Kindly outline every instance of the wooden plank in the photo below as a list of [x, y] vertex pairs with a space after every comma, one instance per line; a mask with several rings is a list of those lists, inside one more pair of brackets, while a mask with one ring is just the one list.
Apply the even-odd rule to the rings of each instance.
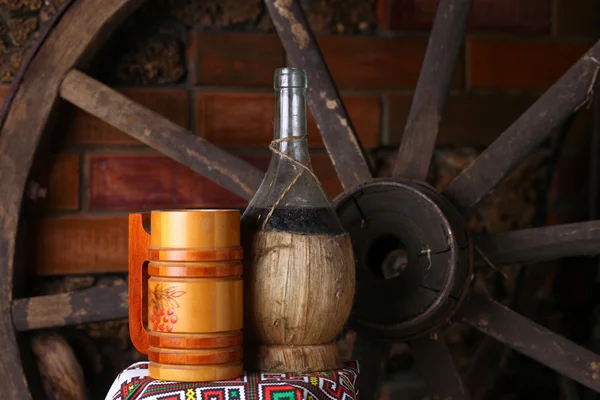
[[56, 275], [119, 272], [127, 271], [127, 217], [95, 217], [67, 216], [61, 217], [44, 218], [40, 220], [37, 229], [33, 264], [35, 275]]
[[467, 40], [467, 83], [468, 89], [525, 90], [531, 90], [535, 91], [546, 90], [556, 81], [576, 62], [580, 59], [593, 44], [594, 40], [578, 41], [568, 41], [552, 39], [541, 40], [537, 39], [524, 40], [520, 38], [492, 37], [472, 37]]
[[[334, 35], [325, 35], [315, 37], [327, 66], [338, 88], [343, 89], [366, 90], [377, 90], [381, 91], [415, 89], [418, 79], [428, 43], [427, 38], [419, 35], [413, 36], [404, 35], [387, 37], [371, 35], [366, 36]], [[464, 74], [464, 57], [460, 57], [458, 67], [453, 78], [452, 89], [462, 89], [465, 83]]]
[[308, 83], [307, 100], [328, 152], [332, 159], [335, 168], [345, 190], [371, 179], [371, 172], [365, 153], [342, 101], [333, 82], [331, 75], [323, 59], [321, 52], [297, 0], [284, 2], [275, 0], [267, 0], [266, 4], [272, 19], [289, 58], [293, 66], [305, 69], [308, 75]]
[[[397, 90], [414, 89], [417, 82], [428, 42], [427, 38], [421, 35], [380, 36], [374, 35], [316, 35], [316, 39], [329, 71], [335, 80], [337, 88], [355, 90]], [[215, 32], [197, 31], [192, 34], [188, 52], [192, 65], [190, 79], [198, 84], [212, 86], [243, 87], [253, 86], [268, 89], [272, 87], [274, 69], [285, 66], [285, 56], [280, 40], [276, 34], [264, 34], [245, 32]], [[464, 57], [461, 55], [452, 84], [452, 89], [461, 89], [464, 85]]]
[[0, 180], [2, 187], [0, 194], [0, 305], [0, 345], [4, 351], [0, 365], [0, 379], [4, 397], [17, 400], [31, 398], [23, 371], [9, 307], [12, 299], [13, 281], [16, 260], [15, 247], [22, 200], [28, 177], [39, 141], [58, 98], [58, 88], [67, 71], [76, 64], [87, 60], [104, 41], [119, 22], [140, 4], [142, 0], [90, 0], [83, 2], [66, 2], [59, 11], [57, 22], [51, 23], [29, 55], [13, 84], [13, 90], [2, 108], [0, 139]]
[[5, 101], [9, 96], [9, 94], [11, 87], [10, 85], [2, 84], [0, 84], [0, 103], [4, 103]]
[[[208, 208], [217, 207], [242, 208], [249, 204], [246, 200], [232, 193], [163, 155], [145, 152], [122, 152], [106, 153], [93, 153], [87, 156], [88, 196], [88, 210], [148, 210], [162, 208]], [[311, 165], [327, 195], [332, 198], [341, 193], [341, 185], [327, 154], [313, 151], [311, 155]], [[272, 154], [265, 151], [256, 153], [236, 152], [238, 156], [261, 170], [266, 171]]]
[[[197, 134], [218, 146], [229, 147], [260, 147], [266, 149], [273, 138], [274, 103], [275, 99], [273, 93], [225, 92], [204, 91], [196, 93], [196, 118], [195, 125]], [[380, 146], [381, 121], [381, 107], [379, 98], [375, 95], [359, 94], [344, 94], [343, 100], [351, 117], [362, 144], [367, 148], [376, 148]], [[324, 146], [313, 116], [309, 109], [307, 117], [308, 144], [312, 148]]]
[[474, 238], [475, 245], [495, 266], [524, 263], [548, 261], [566, 257], [600, 255], [600, 221], [588, 221], [585, 222], [526, 229], [502, 233], [492, 233], [482, 234]]
[[93, 211], [102, 210], [147, 210], [169, 208], [238, 208], [247, 206], [247, 201], [164, 155], [153, 153], [117, 152], [115, 153], [99, 153], [89, 154], [87, 158], [88, 176], [88, 209]]
[[456, 400], [465, 399], [470, 399], [470, 395], [465, 388], [445, 341], [444, 337], [434, 333], [410, 341], [409, 344], [416, 364], [429, 389], [428, 393], [432, 399], [451, 399]]
[[260, 170], [157, 114], [143, 107], [117, 92], [77, 70], [68, 72], [61, 86], [60, 93], [63, 98], [82, 109], [127, 133], [147, 145], [157, 150], [229, 190], [247, 199], [251, 199], [262, 180], [263, 174]]
[[[474, 147], [481, 148], [489, 145], [535, 101], [537, 96], [521, 93], [517, 94], [495, 93], [484, 94], [476, 93], [450, 94], [442, 117], [436, 143], [436, 147]], [[388, 94], [385, 96], [386, 102], [386, 122], [389, 136], [383, 140], [385, 146], [399, 146], [408, 117], [411, 105], [412, 95], [406, 94]], [[576, 136], [583, 136], [581, 132], [589, 128], [589, 119], [578, 124]]]
[[566, 0], [553, 0], [554, 10], [554, 14], [552, 20], [552, 33], [554, 36], [571, 37], [584, 37], [589, 38], [597, 37], [598, 33], [597, 17], [598, 13], [598, 4], [596, 0], [580, 0], [576, 3]]
[[30, 344], [45, 393], [38, 398], [51, 399], [88, 399], [88, 390], [86, 383], [86, 378], [79, 360], [74, 350], [66, 339], [60, 332], [54, 331], [41, 331], [29, 336]]
[[130, 306], [128, 314], [130, 338], [135, 348], [143, 354], [147, 354], [149, 345], [148, 340], [148, 333], [145, 328], [148, 308], [147, 296], [144, 295], [149, 277], [148, 270], [144, 265], [148, 260], [148, 249], [150, 246], [150, 233], [146, 230], [150, 228], [150, 213], [130, 213], [128, 220], [128, 268], [129, 302]]
[[58, 154], [52, 158], [52, 164], [49, 170], [49, 175], [45, 177], [47, 181], [41, 181], [42, 186], [47, 184], [47, 196], [40, 202], [45, 210], [59, 210], [63, 211], [79, 209], [80, 203], [79, 193], [80, 191], [80, 185], [79, 154]]
[[[133, 146], [140, 145], [140, 142], [118, 129], [74, 106], [70, 105], [70, 110], [65, 109], [64, 115], [61, 110], [61, 120], [64, 116], [65, 135], [69, 144], [77, 145], [98, 145]], [[136, 88], [128, 87], [115, 89], [120, 93], [128, 98], [157, 113], [176, 124], [184, 128], [189, 129], [191, 125], [190, 110], [190, 94], [184, 89], [158, 88]]]
[[368, 338], [364, 333], [357, 333], [353, 346], [351, 359], [359, 361], [361, 373], [359, 384], [359, 390], [362, 398], [369, 400], [376, 400], [380, 399], [381, 390], [384, 377], [384, 373], [385, 367], [390, 350], [390, 343]]
[[600, 391], [600, 356], [562, 337], [516, 313], [504, 306], [482, 295], [471, 295], [465, 301], [458, 313], [459, 319], [517, 351], [566, 376], [596, 391]]
[[415, 94], [402, 140], [393, 173], [394, 177], [425, 181], [433, 153], [442, 117], [464, 38], [467, 20], [472, 4], [472, 0], [440, 0], [433, 28], [417, 84]]
[[519, 118], [472, 163], [469, 167], [464, 170], [446, 187], [443, 193], [459, 208], [465, 210], [474, 206], [528, 155], [535, 147], [539, 145], [549, 136], [553, 129], [565, 121], [568, 116], [588, 98], [595, 83], [600, 67], [600, 42], [598, 42]]
[[565, 400], [579, 400], [580, 398], [578, 385], [572, 380], [563, 375], [557, 375], [559, 389], [561, 396], [561, 398]]
[[484, 338], [475, 350], [468, 369], [465, 373], [464, 382], [471, 394], [473, 398], [482, 399], [488, 387], [487, 377], [496, 369], [500, 361], [505, 348], [502, 344], [488, 336]]
[[94, 287], [78, 291], [53, 295], [41, 296], [14, 300], [11, 307], [14, 325], [18, 331], [26, 331], [67, 326], [76, 324], [105, 321], [128, 317], [128, 289], [126, 285], [107, 287]]
[[240, 32], [218, 32], [192, 31], [189, 49], [190, 64], [188, 82], [194, 85], [215, 86], [215, 85], [272, 87], [274, 70], [285, 65], [285, 52], [277, 36], [272, 34]]
[[[550, 32], [551, 19], [562, 18], [562, 11], [553, 13], [551, 7], [552, 0], [479, 0], [474, 2], [473, 8], [468, 20], [467, 31], [479, 33], [499, 33], [504, 35], [513, 34], [522, 37], [542, 34], [547, 36]], [[386, 30], [406, 32], [407, 31], [429, 31], [433, 24], [438, 0], [377, 0], [379, 26]], [[563, 0], [569, 4], [569, 9], [578, 9], [568, 0]]]

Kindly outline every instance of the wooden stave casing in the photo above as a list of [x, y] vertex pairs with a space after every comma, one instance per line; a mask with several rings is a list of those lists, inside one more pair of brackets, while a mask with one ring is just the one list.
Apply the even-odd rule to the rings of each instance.
[[[244, 259], [245, 321], [246, 355], [244, 362], [249, 369], [273, 372], [312, 372], [340, 368], [339, 352], [334, 341], [349, 317], [351, 311], [355, 288], [354, 256], [349, 234], [333, 236], [325, 235], [305, 235], [293, 233], [270, 231], [243, 232], [245, 255]], [[281, 282], [285, 282], [288, 277], [297, 282], [290, 292], [282, 293]], [[310, 320], [302, 319], [302, 313], [306, 313]], [[268, 239], [278, 234], [279, 240]], [[298, 329], [304, 324], [308, 329]], [[280, 321], [288, 321], [287, 327]], [[291, 264], [298, 264], [297, 268]], [[309, 310], [311, 304], [315, 305]]]

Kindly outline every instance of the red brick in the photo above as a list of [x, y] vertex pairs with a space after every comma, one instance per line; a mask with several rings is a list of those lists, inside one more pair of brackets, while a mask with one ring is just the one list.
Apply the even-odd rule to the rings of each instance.
[[[454, 95], [449, 98], [441, 123], [436, 145], [441, 147], [450, 146], [472, 146], [476, 147], [487, 146], [494, 140], [534, 102], [537, 97], [528, 95], [488, 95], [465, 94], [461, 95]], [[398, 145], [405, 127], [412, 99], [410, 95], [388, 95], [388, 118], [387, 123], [389, 134], [385, 142], [386, 145]]]
[[[542, 34], [549, 33], [550, 29], [551, 13], [550, 0], [478, 0], [474, 2], [469, 18], [467, 30], [471, 32], [476, 31], [497, 31], [515, 33], [527, 33]], [[381, 27], [388, 30], [418, 30], [427, 31], [431, 29], [437, 8], [438, 0], [378, 0], [378, 15]]]
[[[227, 147], [267, 147], [273, 136], [274, 100], [273, 94], [265, 93], [210, 93], [205, 92], [197, 94], [196, 103], [196, 124], [197, 134], [220, 146]], [[381, 110], [379, 98], [375, 96], [359, 95], [344, 95], [343, 100], [362, 144], [367, 148], [373, 148], [380, 145], [380, 128]], [[309, 146], [314, 147], [322, 147], [323, 143], [310, 109], [309, 109], [308, 124]]]
[[312, 167], [320, 182], [325, 192], [330, 199], [332, 199], [341, 193], [343, 189], [331, 160], [327, 154], [313, 152], [311, 155], [311, 161]]
[[[94, 210], [146, 210], [160, 208], [245, 207], [247, 203], [245, 200], [190, 170], [186, 167], [164, 156], [156, 154], [91, 154], [88, 159], [89, 177], [89, 209]], [[323, 185], [328, 194], [335, 195], [340, 187], [330, 162], [326, 159], [326, 155], [316, 154], [313, 159], [315, 173], [323, 180]], [[261, 154], [239, 155], [260, 169], [267, 170], [270, 154], [265, 152]]]
[[[318, 36], [317, 40], [335, 82], [339, 88], [367, 89], [394, 89], [413, 88], [417, 80], [427, 44], [427, 38], [401, 37], [329, 36]], [[244, 86], [259, 86], [271, 89], [274, 70], [286, 64], [280, 59], [280, 46], [278, 37], [274, 35], [239, 33], [216, 33], [196, 32], [194, 40], [190, 47], [197, 77], [193, 83], [207, 85]], [[462, 58], [457, 69], [454, 82], [454, 88], [462, 88], [464, 64]]]
[[222, 207], [239, 207], [244, 205], [244, 201], [240, 198], [192, 171], [186, 167], [164, 156], [155, 154], [142, 155], [136, 154], [94, 154], [89, 156], [89, 209], [94, 210], [106, 209], [123, 210], [166, 208]]
[[467, 64], [467, 70], [470, 71], [468, 78], [468, 87], [473, 88], [520, 89], [540, 90], [548, 88], [568, 70], [590, 47], [592, 43], [531, 40], [473, 38], [468, 41]]
[[[273, 135], [274, 101], [274, 95], [266, 93], [196, 93], [196, 133], [217, 145], [222, 146], [240, 147], [255, 146], [267, 147]], [[313, 132], [309, 132], [309, 136], [312, 141]]]
[[[137, 140], [86, 112], [72, 106], [70, 110], [71, 114], [66, 119], [66, 132], [69, 138], [77, 144], [94, 145], [131, 145], [140, 144]], [[123, 88], [118, 90], [122, 94], [179, 125], [186, 128], [190, 128], [189, 103], [189, 93], [184, 90], [153, 88]]]
[[38, 275], [54, 275], [111, 272], [127, 272], [128, 232], [127, 216], [102, 218], [82, 217], [69, 217], [43, 218], [38, 224], [36, 237], [35, 268], [34, 273]]
[[[321, 185], [324, 191], [329, 198], [332, 199], [342, 192], [342, 187], [333, 165], [328, 155], [325, 150], [318, 150], [316, 149], [311, 151], [310, 155], [312, 168], [318, 178]], [[261, 152], [257, 154], [243, 154], [242, 157], [249, 162], [265, 171], [267, 170], [271, 156], [270, 154]]]
[[553, 0], [553, 34], [559, 36], [580, 36], [592, 38], [597, 38], [596, 16], [597, 12], [597, 4], [596, 0], [579, 0], [575, 2], [571, 0]]
[[[440, 130], [436, 145], [440, 147], [483, 147], [490, 144], [523, 113], [536, 100], [538, 96], [523, 94], [461, 94], [451, 96], [448, 101], [445, 112], [442, 118]], [[387, 146], [397, 146], [400, 142], [406, 123], [412, 99], [411, 95], [387, 95], [386, 99], [387, 103], [387, 118], [388, 134], [384, 136], [383, 144]], [[588, 147], [591, 139], [592, 117], [592, 110], [582, 109], [576, 115], [571, 126], [563, 147], [571, 149]]]
[[[414, 88], [419, 75], [427, 44], [427, 38], [399, 37], [322, 36], [317, 40], [336, 85], [341, 88], [366, 89], [397, 89]], [[460, 56], [453, 83], [453, 88], [461, 88], [463, 84], [463, 57]]]
[[79, 182], [79, 154], [61, 154], [55, 156], [51, 164], [49, 171], [49, 175], [46, 182], [41, 182], [42, 186], [47, 186], [47, 197], [41, 201], [45, 209], [50, 210], [77, 210], [79, 207], [79, 191], [80, 187]]
[[201, 32], [194, 31], [189, 48], [189, 58], [192, 62], [190, 69], [190, 83], [202, 85], [223, 85], [272, 87], [274, 70], [286, 66], [285, 53], [277, 35], [258, 34]]

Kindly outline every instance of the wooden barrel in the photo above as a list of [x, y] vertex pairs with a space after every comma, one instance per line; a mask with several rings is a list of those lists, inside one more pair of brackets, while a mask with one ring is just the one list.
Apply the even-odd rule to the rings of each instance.
[[180, 381], [205, 381], [231, 379], [242, 375], [242, 330], [243, 318], [242, 249], [240, 245], [240, 216], [238, 210], [186, 210], [182, 211], [152, 211], [150, 218], [150, 231], [146, 262], [148, 279], [141, 278], [141, 286], [147, 281], [147, 291], [143, 290], [140, 308], [146, 302], [146, 326], [141, 335], [147, 335], [147, 342], [140, 345], [150, 358], [149, 375], [156, 379]]

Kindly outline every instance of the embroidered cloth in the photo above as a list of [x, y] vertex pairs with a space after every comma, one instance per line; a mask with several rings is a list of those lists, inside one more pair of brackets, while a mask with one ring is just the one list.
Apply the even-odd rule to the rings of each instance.
[[241, 377], [233, 380], [193, 383], [164, 381], [154, 380], [148, 376], [148, 361], [135, 363], [120, 373], [113, 383], [107, 395], [105, 400], [339, 400], [358, 400], [358, 385], [359, 367], [357, 362], [347, 362], [342, 369], [304, 374], [290, 373], [246, 373]]

